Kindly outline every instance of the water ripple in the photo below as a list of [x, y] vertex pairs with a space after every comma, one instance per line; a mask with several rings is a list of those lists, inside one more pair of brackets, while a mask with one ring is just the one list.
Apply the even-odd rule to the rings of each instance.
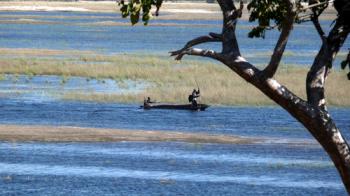
[[121, 147], [113, 148], [95, 148], [94, 146], [90, 146], [60, 145], [38, 145], [24, 144], [13, 146], [7, 143], [0, 143], [0, 150], [5, 150], [11, 148], [23, 152], [27, 151], [32, 152], [36, 152], [42, 155], [58, 155], [62, 154], [65, 156], [75, 156], [78, 154], [81, 156], [93, 157], [105, 155], [132, 157], [147, 159], [162, 159], [193, 160], [205, 162], [226, 163], [240, 163], [253, 165], [262, 164], [268, 165], [289, 166], [325, 167], [332, 167], [333, 163], [328, 160], [316, 160], [295, 158], [285, 158], [278, 156], [266, 155], [260, 156], [255, 153], [245, 153], [247, 154], [238, 153], [216, 152], [212, 154], [207, 152], [203, 153], [194, 151], [189, 151], [170, 149], [160, 149], [154, 148], [150, 149], [144, 148], [134, 148], [130, 147], [126, 148]]
[[131, 178], [151, 180], [169, 180], [180, 181], [203, 182], [209, 182], [216, 183], [223, 182], [254, 185], [264, 185], [278, 187], [320, 188], [341, 189], [343, 185], [339, 182], [329, 182], [313, 180], [288, 179], [287, 180], [269, 176], [250, 176], [246, 175], [238, 176], [230, 176], [193, 173], [189, 173], [169, 171], [155, 171], [133, 170], [118, 168], [96, 167], [79, 167], [59, 165], [27, 164], [16, 164], [0, 163], [0, 173], [6, 174], [27, 175], [35, 175], [39, 176], [48, 175], [71, 176], [88, 177], [124, 178]]

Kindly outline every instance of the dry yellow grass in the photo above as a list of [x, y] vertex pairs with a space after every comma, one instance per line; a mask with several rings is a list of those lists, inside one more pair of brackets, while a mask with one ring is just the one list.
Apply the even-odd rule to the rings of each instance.
[[[0, 59], [0, 74], [7, 74], [49, 75], [80, 76], [98, 78], [108, 78], [120, 81], [127, 79], [147, 81], [152, 85], [143, 92], [138, 94], [127, 94], [117, 95], [74, 93], [64, 95], [65, 99], [110, 102], [141, 102], [143, 98], [149, 96], [159, 101], [172, 102], [186, 102], [188, 94], [196, 87], [195, 79], [200, 86], [202, 94], [202, 102], [211, 104], [234, 105], [273, 105], [273, 102], [254, 87], [242, 79], [222, 64], [217, 64], [206, 61], [196, 61], [184, 59], [182, 62], [176, 62], [172, 58], [163, 56], [137, 55], [122, 55], [106, 56], [102, 55], [81, 53], [74, 51], [66, 58], [50, 58], [49, 56], [44, 58], [35, 58], [35, 50], [31, 51], [29, 55], [27, 50], [16, 50], [17, 56], [12, 58], [4, 58]], [[327, 82], [327, 100], [329, 104], [339, 106], [350, 106], [350, 86], [344, 72], [334, 70]], [[305, 81], [307, 69], [301, 67], [282, 65], [277, 74], [276, 79], [298, 95], [305, 98]], [[65, 55], [69, 55], [61, 51], [50, 51], [53, 56], [56, 54]], [[7, 51], [7, 55], [11, 55], [11, 50], [0, 49], [0, 51]], [[37, 50], [38, 53], [47, 53], [42, 50]]]

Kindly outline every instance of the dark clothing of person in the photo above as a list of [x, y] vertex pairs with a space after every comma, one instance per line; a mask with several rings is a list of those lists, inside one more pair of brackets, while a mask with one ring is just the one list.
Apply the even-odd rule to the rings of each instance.
[[199, 88], [197, 92], [195, 89], [191, 92], [193, 93], [189, 96], [192, 96], [192, 102], [191, 100], [192, 107], [197, 108], [198, 106], [197, 98], [201, 97], [200, 96], [200, 92]]
[[155, 103], [155, 101], [151, 101], [151, 98], [149, 97], [146, 99], [144, 99], [144, 105], [148, 104]]

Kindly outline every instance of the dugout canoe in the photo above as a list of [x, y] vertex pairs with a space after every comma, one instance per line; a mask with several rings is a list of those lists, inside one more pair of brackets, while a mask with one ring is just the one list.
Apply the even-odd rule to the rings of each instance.
[[209, 105], [203, 104], [198, 104], [197, 107], [193, 107], [192, 104], [178, 104], [160, 103], [146, 103], [142, 106], [141, 106], [142, 108], [147, 109], [166, 109], [181, 110], [185, 110], [200, 111], [204, 111], [207, 107], [208, 109]]

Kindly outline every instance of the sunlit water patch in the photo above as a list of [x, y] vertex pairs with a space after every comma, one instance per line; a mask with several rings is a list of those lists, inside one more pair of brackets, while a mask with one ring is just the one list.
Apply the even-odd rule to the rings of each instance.
[[264, 155], [264, 156], [253, 154], [247, 154], [243, 157], [240, 153], [232, 153], [234, 152], [216, 154], [216, 152], [212, 154], [208, 154], [208, 152], [202, 153], [198, 153], [188, 152], [188, 150], [183, 150], [167, 149], [166, 151], [163, 149], [143, 149], [131, 147], [125, 148], [116, 148], [112, 150], [108, 148], [102, 149], [87, 145], [83, 148], [72, 145], [57, 146], [47, 145], [36, 145], [26, 144], [13, 146], [6, 144], [1, 144], [0, 149], [5, 149], [11, 147], [16, 150], [27, 151], [40, 151], [41, 154], [51, 156], [67, 153], [65, 156], [70, 156], [70, 154], [79, 154], [79, 156], [91, 156], [95, 157], [101, 155], [124, 157], [141, 157], [151, 159], [175, 159], [191, 161], [213, 162], [218, 163], [238, 163], [252, 166], [264, 164], [267, 165], [276, 165], [288, 167], [291, 166], [330, 167], [334, 165], [328, 160], [316, 160], [300, 158], [296, 158], [292, 159], [288, 156], [284, 158], [273, 154], [268, 156]]
[[49, 76], [35, 76], [13, 75], [6, 75], [0, 82], [0, 95], [3, 97], [8, 97], [28, 101], [39, 102], [57, 100], [61, 98], [66, 94], [71, 93], [80, 93], [84, 94], [91, 93], [98, 93], [110, 95], [113, 94], [127, 94], [140, 92], [150, 85], [145, 82], [141, 81], [127, 80], [119, 81], [108, 79], [93, 79], [81, 77]]
[[93, 177], [129, 178], [152, 180], [171, 180], [180, 181], [203, 182], [213, 183], [218, 182], [223, 182], [256, 185], [266, 185], [279, 187], [300, 188], [341, 188], [341, 184], [329, 182], [313, 180], [305, 181], [297, 181], [285, 180], [269, 176], [241, 176], [237, 177], [233, 176], [222, 176], [206, 174], [186, 173], [179, 172], [157, 171], [129, 170], [118, 168], [90, 167], [75, 167], [69, 166], [49, 165], [27, 164], [10, 164], [0, 163], [0, 173], [23, 175], [57, 175], [70, 176]]

